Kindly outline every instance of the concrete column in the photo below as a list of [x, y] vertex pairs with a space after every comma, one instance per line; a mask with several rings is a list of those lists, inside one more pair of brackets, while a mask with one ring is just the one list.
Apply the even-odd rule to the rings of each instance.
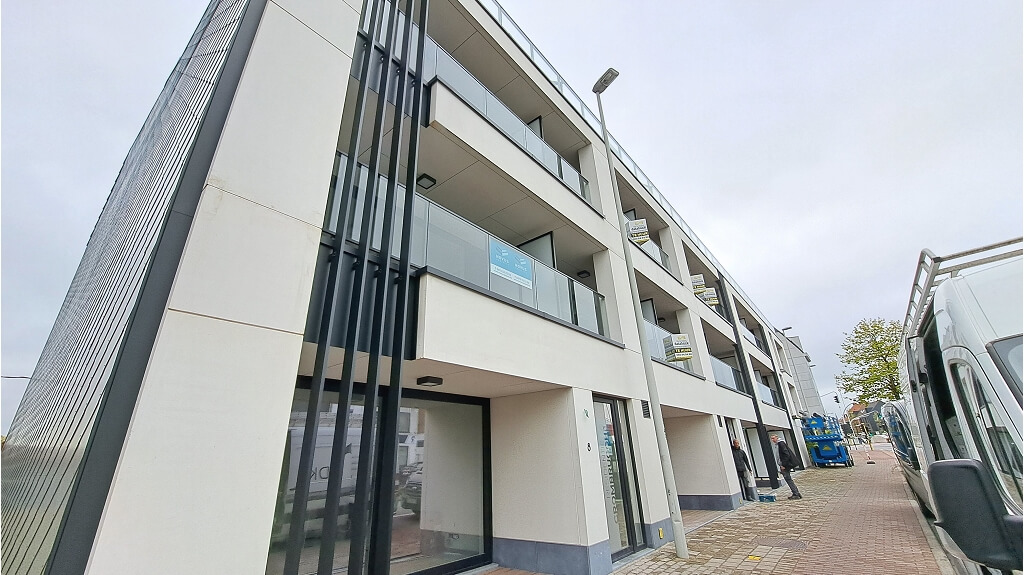
[[624, 259], [617, 253], [609, 249], [594, 254], [593, 258], [598, 292], [605, 296], [610, 338], [624, 343], [627, 348], [639, 353], [639, 334], [633, 314], [628, 274]]
[[683, 280], [685, 285], [689, 286], [688, 279], [690, 274], [689, 273], [681, 240], [673, 233], [671, 225], [659, 231], [659, 239], [662, 249], [668, 256], [671, 263], [672, 270], [678, 275], [679, 279]]
[[707, 509], [730, 510], [738, 507], [742, 498], [738, 479], [736, 475], [728, 440], [728, 435], [723, 423], [719, 428], [717, 415], [705, 414], [665, 419], [666, 431], [670, 448], [681, 509]]
[[579, 158], [581, 173], [587, 180], [590, 185], [591, 202], [593, 206], [615, 225], [617, 226], [619, 219], [615, 217], [614, 210], [615, 204], [610, 176], [608, 172], [603, 143], [597, 146], [593, 145], [585, 146], [579, 150]]
[[495, 562], [506, 567], [558, 575], [605, 575], [611, 571], [604, 497], [591, 392], [576, 388], [565, 388], [491, 399], [493, 533]]

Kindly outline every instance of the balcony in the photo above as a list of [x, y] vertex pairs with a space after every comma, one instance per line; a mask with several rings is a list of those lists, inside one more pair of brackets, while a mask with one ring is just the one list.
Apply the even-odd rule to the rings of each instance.
[[[412, 247], [410, 261], [413, 266], [430, 268], [459, 280], [600, 336], [608, 337], [605, 297], [587, 286], [546, 265], [451, 211], [417, 193], [413, 205]], [[367, 167], [360, 164], [355, 207], [349, 217], [350, 233], [348, 240], [358, 241], [361, 231], [361, 217], [364, 207], [368, 175]], [[374, 232], [370, 247], [379, 251], [382, 241], [381, 233], [387, 179], [382, 176], [378, 182]], [[397, 188], [396, 223], [403, 219], [405, 187], [399, 184]], [[336, 232], [339, 206], [335, 206], [328, 223], [328, 231]], [[399, 232], [393, 237], [392, 254], [399, 254], [401, 238]], [[338, 170], [343, 170], [346, 155], [338, 153]]]
[[592, 333], [607, 337], [608, 333], [604, 296], [564, 274], [547, 266], [441, 206], [418, 196], [414, 220], [424, 219], [423, 224], [414, 223], [414, 230], [423, 234], [421, 238], [413, 237], [413, 245], [418, 247], [412, 261], [422, 260], [427, 268], [431, 268], [565, 322], [570, 323]]
[[646, 343], [652, 358], [668, 365], [689, 373], [694, 374], [692, 360], [687, 360], [672, 362], [668, 361], [665, 354], [664, 343], [664, 339], [672, 334], [668, 331], [650, 322], [645, 320], [644, 323]]
[[722, 386], [744, 393], [744, 388], [740, 371], [712, 355], [711, 360], [714, 378], [715, 382]]
[[745, 338], [752, 343], [769, 357], [771, 357], [768, 346], [749, 329], [740, 322], [739, 329], [740, 331]]
[[668, 255], [656, 244], [652, 241], [648, 241], [642, 244], [635, 244], [640, 250], [644, 252], [671, 274], [675, 277], [676, 276], [672, 272]]
[[777, 391], [762, 383], [757, 383], [759, 397], [763, 402], [774, 406], [783, 409], [783, 406]]
[[424, 78], [440, 80], [467, 104], [541, 165], [580, 198], [593, 207], [589, 182], [581, 175], [577, 169], [558, 153], [453, 57], [428, 37], [424, 51]]

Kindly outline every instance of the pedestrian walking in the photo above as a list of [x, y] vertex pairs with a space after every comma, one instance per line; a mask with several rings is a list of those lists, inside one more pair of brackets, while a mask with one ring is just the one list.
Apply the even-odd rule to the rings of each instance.
[[791, 476], [791, 471], [795, 468], [800, 465], [800, 460], [792, 451], [784, 441], [780, 440], [777, 435], [772, 435], [771, 438], [772, 443], [776, 444], [778, 449], [778, 454], [779, 468], [787, 484], [793, 493], [788, 499], [803, 499], [797, 486], [794, 482]]
[[751, 501], [755, 500], [749, 486], [748, 478], [747, 474], [751, 471], [749, 460], [746, 453], [742, 450], [739, 439], [734, 439], [732, 443], [732, 453], [736, 470], [739, 480], [742, 495], [745, 500]]

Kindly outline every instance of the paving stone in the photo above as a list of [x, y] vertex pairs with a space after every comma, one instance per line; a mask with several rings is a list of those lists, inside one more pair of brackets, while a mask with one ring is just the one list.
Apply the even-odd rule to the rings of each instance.
[[[877, 465], [865, 465], [867, 452], [856, 452], [857, 465], [849, 468], [810, 469], [793, 475], [804, 497], [800, 500], [779, 499], [776, 503], [753, 503], [717, 516], [690, 514], [690, 520], [709, 521], [692, 529], [684, 513], [690, 559], [676, 559], [672, 543], [617, 570], [616, 575], [637, 575], [651, 573], [670, 573], [682, 575], [738, 573], [816, 575], [833, 572], [854, 575], [934, 575], [940, 571], [917, 518], [913, 502], [908, 498], [903, 478], [891, 452], [874, 450], [869, 453]], [[764, 545], [758, 538], [767, 538], [783, 547]], [[803, 543], [807, 547], [799, 550], [793, 542]], [[750, 555], [762, 557], [759, 561], [747, 560]], [[781, 494], [789, 494], [784, 485]], [[898, 556], [892, 549], [901, 549]]]

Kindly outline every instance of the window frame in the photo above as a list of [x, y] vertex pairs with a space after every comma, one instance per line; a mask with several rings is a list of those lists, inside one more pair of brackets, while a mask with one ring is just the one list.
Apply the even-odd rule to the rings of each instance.
[[[990, 471], [1004, 501], [1010, 509], [1020, 514], [1023, 506], [1024, 488], [1022, 480], [1013, 473], [1012, 464], [1008, 472], [1014, 483], [1016, 495], [1007, 484], [1003, 471], [1003, 459], [1015, 455], [1002, 453], [1002, 459], [992, 444], [992, 440], [989, 431], [996, 428], [987, 426], [979, 398], [979, 392], [984, 395], [986, 405], [990, 406], [999, 399], [993, 392], [989, 381], [968, 351], [954, 348], [947, 353], [946, 363], [947, 375], [951, 384], [951, 389], [959, 406], [958, 417], [961, 421], [961, 426], [966, 426], [970, 440], [971, 455], [982, 461]], [[992, 408], [985, 408], [989, 422], [998, 423], [992, 416]], [[966, 369], [966, 373], [961, 376], [961, 369]]]

